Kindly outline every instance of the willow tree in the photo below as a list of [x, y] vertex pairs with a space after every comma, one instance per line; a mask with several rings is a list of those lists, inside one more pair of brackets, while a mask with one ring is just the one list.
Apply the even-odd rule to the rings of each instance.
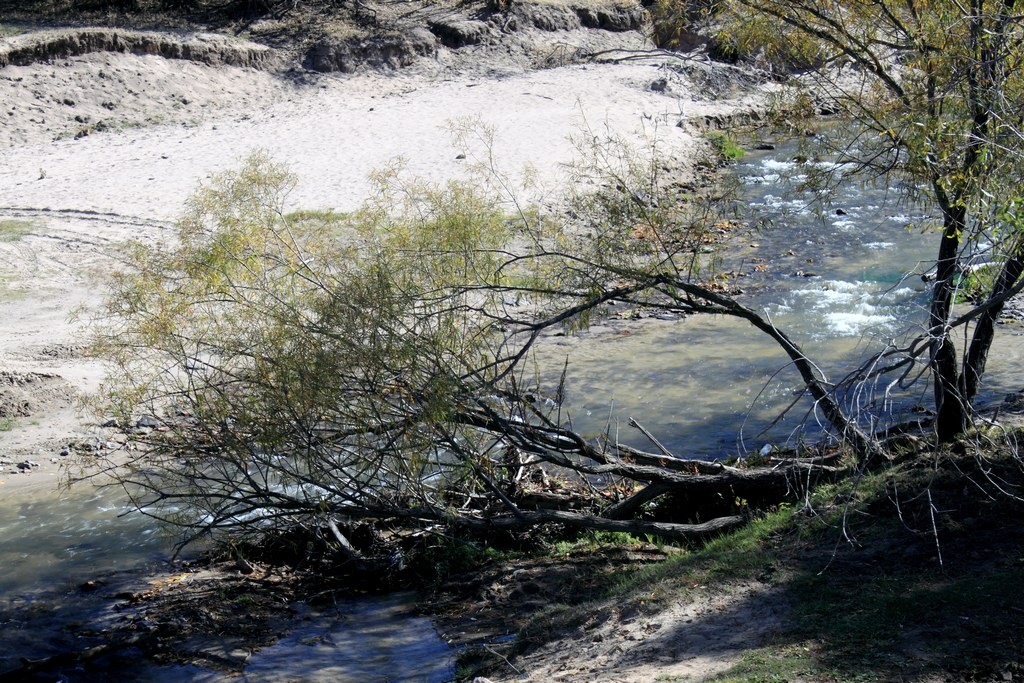
[[[378, 175], [379, 193], [353, 214], [286, 211], [291, 174], [259, 155], [239, 169], [216, 178], [194, 196], [172, 246], [135, 245], [128, 269], [118, 274], [95, 328], [95, 348], [110, 364], [102, 402], [134, 436], [132, 450], [111, 455], [106, 468], [126, 489], [139, 511], [180, 527], [186, 541], [209, 532], [245, 537], [301, 525], [346, 548], [343, 520], [374, 519], [409, 527], [516, 529], [547, 523], [684, 538], [707, 535], [743, 523], [742, 506], [777, 502], [802, 486], [815, 463], [792, 460], [742, 468], [638, 450], [618, 441], [615, 433], [580, 435], [560, 404], [558, 380], [534, 367], [530, 354], [547, 332], [581, 325], [608, 301], [689, 313], [743, 318], [780, 346], [836, 435], [866, 454], [873, 441], [844, 413], [824, 378], [799, 347], [767, 319], [701, 281], [708, 223], [667, 192], [658, 158], [600, 153], [597, 166], [616, 169], [588, 179], [593, 190], [573, 200], [571, 227], [521, 206], [510, 212], [482, 183], [458, 182], [436, 185], [400, 182], [394, 174]], [[658, 520], [643, 511], [654, 498], [675, 491], [693, 505], [672, 520]], [[536, 487], [532, 478], [569, 472], [578, 496]]]
[[[994, 336], [994, 325], [1007, 298], [1021, 289], [1024, 192], [1022, 120], [1024, 116], [1023, 15], [1016, 0], [721, 0], [711, 4], [706, 17], [715, 26], [720, 53], [760, 60], [810, 86], [814, 97], [831, 100], [830, 108], [844, 113], [854, 123], [835, 133], [845, 137], [841, 160], [859, 163], [862, 171], [902, 180], [913, 194], [926, 196], [941, 214], [930, 309], [922, 336], [898, 352], [904, 356], [886, 370], [904, 370], [924, 357], [931, 371], [937, 415], [935, 432], [941, 441], [953, 439], [967, 428]], [[982, 263], [990, 275], [977, 307], [959, 316], [954, 306], [959, 293]], [[692, 21], [693, 16], [669, 0], [660, 15], [668, 22]]]

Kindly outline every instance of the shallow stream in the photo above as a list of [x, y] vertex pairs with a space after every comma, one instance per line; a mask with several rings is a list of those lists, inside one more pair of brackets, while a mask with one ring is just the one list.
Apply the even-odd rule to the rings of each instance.
[[[846, 183], [827, 209], [817, 208], [809, 193], [795, 189], [807, 167], [790, 161], [797, 149], [783, 146], [773, 151], [749, 154], [736, 168], [742, 191], [739, 203], [754, 210], [758, 229], [733, 235], [740, 242], [721, 267], [744, 275], [735, 279], [745, 303], [762, 311], [799, 342], [833, 380], [877, 347], [879, 341], [899, 336], [923, 322], [929, 286], [918, 276], [928, 270], [938, 237], [919, 228], [928, 217], [906, 205], [888, 188]], [[548, 339], [542, 351], [553, 365], [570, 354], [566, 408], [578, 428], [594, 431], [613, 430], [621, 439], [646, 448], [650, 444], [626, 423], [633, 416], [679, 456], [716, 457], [791, 441], [803, 430], [816, 430], [796, 374], [774, 343], [742, 322], [717, 318], [691, 318], [683, 320], [624, 320], [599, 325], [581, 336]], [[166, 545], [143, 518], [124, 516], [115, 491], [101, 492], [85, 488], [58, 495], [48, 486], [5, 497], [0, 504], [0, 673], [17, 666], [17, 656], [43, 657], [74, 644], [64, 628], [110, 605], [78, 590], [82, 582], [116, 570], [137, 568], [166, 558]], [[449, 649], [425, 620], [414, 618], [399, 605], [388, 601], [347, 603], [343, 615], [318, 615], [249, 661], [252, 680], [298, 677], [330, 665], [328, 680], [443, 680], [450, 674]], [[1022, 388], [1017, 369], [1024, 358], [1020, 332], [1007, 326], [993, 352], [985, 389], [989, 398]], [[892, 406], [899, 411], [929, 400], [923, 386], [899, 397]], [[795, 398], [803, 402], [774, 426], [772, 419]], [[187, 672], [168, 672], [168, 681]]]
[[[769, 151], [748, 153], [734, 168], [739, 185], [736, 203], [746, 223], [729, 238], [736, 243], [720, 265], [719, 272], [742, 273], [733, 282], [743, 291], [738, 300], [765, 315], [799, 344], [830, 380], [836, 381], [890, 340], [918, 332], [926, 320], [930, 285], [920, 277], [931, 269], [938, 241], [937, 219], [901, 199], [900, 192], [886, 186], [845, 182], [823, 207], [812, 191], [802, 188], [808, 172], [828, 167], [828, 162], [790, 162], [803, 151], [789, 142]], [[652, 450], [649, 440], [627, 425], [632, 416], [678, 456], [716, 458], [760, 450], [765, 444], [782, 445], [821, 432], [798, 375], [779, 346], [745, 322], [721, 316], [692, 317], [682, 320], [611, 320], [578, 337], [561, 337], [545, 345], [544, 360], [559, 368], [569, 354], [565, 409], [577, 427], [592, 433], [608, 430], [626, 443]], [[1024, 328], [1009, 323], [998, 333], [980, 398], [984, 402], [1021, 389], [1020, 363], [1024, 356]], [[892, 395], [886, 411], [893, 416], [931, 403], [926, 381]], [[795, 399], [797, 404], [778, 423], [774, 420]]]

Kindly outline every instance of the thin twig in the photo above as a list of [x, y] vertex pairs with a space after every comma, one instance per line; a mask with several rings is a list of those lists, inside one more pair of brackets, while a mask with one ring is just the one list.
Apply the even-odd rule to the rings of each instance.
[[670, 451], [655, 437], [634, 418], [630, 416], [629, 421], [629, 425], [636, 428], [648, 438], [666, 457], [677, 458], [677, 456]]

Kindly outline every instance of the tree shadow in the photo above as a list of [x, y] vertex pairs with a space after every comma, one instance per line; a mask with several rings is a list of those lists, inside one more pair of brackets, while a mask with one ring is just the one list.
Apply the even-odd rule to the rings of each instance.
[[745, 580], [731, 586], [736, 600], [706, 611], [691, 621], [680, 621], [624, 656], [615, 666], [627, 666], [656, 651], [669, 666], [682, 664], [688, 658], [712, 655], [740, 658], [740, 663], [720, 676], [722, 680], [913, 680], [932, 675], [959, 680], [1005, 680], [1024, 667], [1024, 532], [1013, 520], [1020, 519], [1024, 504], [1008, 495], [986, 495], [973, 486], [970, 465], [960, 462], [960, 471], [931, 473], [927, 488], [906, 487], [915, 494], [900, 500], [898, 488], [892, 481], [866, 505], [792, 552], [781, 546], [764, 557], [772, 572], [763, 582]]

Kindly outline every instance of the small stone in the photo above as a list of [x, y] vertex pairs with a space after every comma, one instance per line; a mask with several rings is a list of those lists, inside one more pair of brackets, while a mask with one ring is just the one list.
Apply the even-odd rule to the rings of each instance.
[[159, 427], [161, 423], [156, 417], [148, 415], [144, 415], [137, 420], [136, 427], [143, 428], [149, 428], [151, 429]]
[[466, 159], [466, 155], [464, 153], [460, 153], [454, 158], [457, 160], [462, 160]]
[[75, 106], [75, 101], [69, 98], [64, 98], [62, 101], [63, 104], [67, 106]]
[[670, 87], [667, 79], [663, 78], [653, 81], [649, 86], [651, 91], [658, 92], [665, 92], [670, 91]]

